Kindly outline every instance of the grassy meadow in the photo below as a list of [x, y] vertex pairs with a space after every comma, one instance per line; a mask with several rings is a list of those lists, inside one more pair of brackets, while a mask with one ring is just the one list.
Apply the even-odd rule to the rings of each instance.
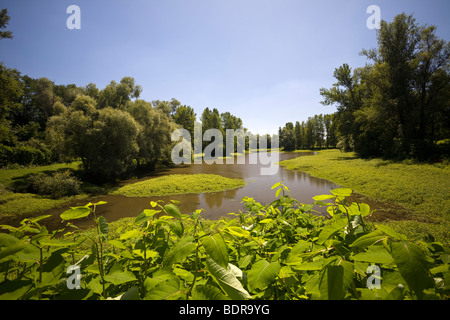
[[[411, 161], [396, 162], [379, 159], [360, 159], [353, 153], [342, 153], [336, 149], [319, 151], [316, 155], [309, 157], [300, 157], [280, 162], [281, 165], [290, 170], [300, 170], [315, 176], [332, 181], [344, 187], [352, 188], [357, 193], [375, 201], [381, 201], [394, 205], [396, 209], [390, 209], [398, 212], [397, 216], [392, 212], [385, 221], [399, 229], [412, 234], [428, 232], [448, 239], [450, 210], [450, 169], [448, 165], [439, 163], [433, 164], [415, 163]], [[381, 209], [378, 214], [383, 214]]]

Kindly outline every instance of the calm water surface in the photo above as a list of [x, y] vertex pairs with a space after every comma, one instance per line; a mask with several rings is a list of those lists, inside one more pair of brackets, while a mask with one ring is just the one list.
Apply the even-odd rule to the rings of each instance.
[[[251, 197], [263, 204], [267, 204], [275, 199], [275, 190], [271, 190], [272, 185], [283, 180], [284, 184], [290, 189], [291, 195], [301, 203], [313, 203], [312, 196], [329, 193], [330, 190], [339, 186], [323, 179], [315, 178], [303, 172], [287, 170], [280, 166], [278, 172], [273, 175], [260, 175], [260, 168], [268, 165], [256, 164], [249, 164], [249, 154], [240, 157], [245, 157], [245, 164], [224, 164], [202, 164], [182, 165], [159, 171], [154, 176], [122, 182], [125, 184], [132, 183], [169, 174], [194, 174], [198, 173], [211, 174], [216, 174], [231, 178], [239, 178], [247, 182], [245, 186], [235, 189], [221, 192], [149, 197], [130, 197], [106, 195], [87, 200], [77, 204], [73, 204], [69, 206], [82, 205], [89, 201], [107, 201], [108, 203], [97, 208], [97, 216], [102, 215], [110, 222], [125, 217], [135, 217], [145, 209], [150, 208], [150, 201], [162, 200], [166, 201], [173, 200], [180, 201], [179, 207], [182, 213], [190, 214], [200, 208], [204, 209], [201, 216], [208, 219], [217, 219], [231, 212], [238, 212], [245, 209], [245, 205], [240, 201], [246, 196]], [[279, 161], [302, 156], [310, 156], [314, 153], [279, 153]], [[46, 214], [52, 214], [56, 216], [70, 207], [66, 207], [52, 209]], [[85, 221], [77, 221], [76, 225], [81, 227], [90, 223], [89, 219]]]

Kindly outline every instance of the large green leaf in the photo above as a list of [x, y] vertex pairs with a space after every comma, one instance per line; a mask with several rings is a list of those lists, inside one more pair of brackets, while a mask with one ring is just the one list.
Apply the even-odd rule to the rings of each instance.
[[335, 188], [337, 189], [332, 189], [331, 192], [333, 195], [338, 196], [344, 197], [349, 196], [352, 194], [352, 189], [348, 188]]
[[386, 250], [384, 246], [378, 245], [374, 246], [370, 246], [367, 250], [368, 251], [364, 252], [351, 256], [351, 259], [355, 261], [367, 262], [371, 263], [386, 264], [390, 264], [394, 262], [394, 260], [387, 250]]
[[33, 283], [31, 280], [16, 280], [12, 281], [8, 280], [6, 280], [0, 283], [0, 300], [17, 300], [22, 297], [25, 293], [31, 289], [32, 289]]
[[115, 270], [110, 274], [106, 275], [104, 278], [105, 280], [114, 284], [115, 285], [119, 285], [128, 282], [137, 280], [136, 276], [130, 271]]
[[[58, 252], [54, 252], [47, 261], [43, 264], [42, 271], [42, 284], [39, 286], [46, 286], [55, 285], [59, 283], [61, 278], [66, 272], [65, 265], [65, 261], [63, 257]], [[64, 249], [60, 249], [61, 251], [65, 251]]]
[[60, 215], [61, 219], [66, 220], [70, 220], [79, 219], [87, 216], [91, 213], [91, 209], [87, 206], [81, 206], [79, 207], [73, 207], [68, 210], [67, 210]]
[[211, 258], [217, 263], [225, 269], [228, 265], [228, 260], [229, 260], [227, 248], [224, 240], [220, 233], [217, 233], [213, 235], [208, 235], [201, 238], [201, 241], [204, 247], [206, 252], [209, 256]]
[[403, 278], [404, 278], [411, 290], [413, 290], [420, 300], [422, 296], [424, 289], [434, 286], [434, 282], [429, 275], [428, 263], [425, 255], [422, 249], [416, 244], [409, 242], [391, 242], [392, 255], [397, 266]]
[[374, 231], [360, 237], [354, 241], [351, 245], [352, 247], [356, 247], [361, 248], [370, 246], [378, 242], [386, 237], [383, 231], [377, 229], [377, 230]]
[[174, 263], [180, 262], [185, 259], [189, 255], [190, 255], [195, 248], [196, 248], [196, 244], [194, 243], [194, 239], [191, 235], [187, 237], [182, 239], [175, 244], [168, 253], [164, 255], [163, 265], [170, 268]]
[[186, 295], [180, 290], [180, 286], [179, 282], [175, 279], [170, 279], [159, 283], [149, 291], [145, 297], [145, 299], [150, 300], [174, 300], [185, 299]]
[[235, 274], [231, 268], [226, 269], [217, 264], [212, 258], [206, 257], [207, 268], [210, 273], [220, 286], [227, 294], [231, 299], [235, 300], [250, 299], [251, 297], [249, 293], [244, 289], [241, 283], [237, 278]]
[[20, 240], [10, 234], [0, 233], [0, 248], [3, 247], [8, 247], [17, 243]]
[[317, 243], [322, 244], [336, 233], [344, 229], [344, 228], [347, 224], [348, 223], [346, 219], [340, 219], [334, 222], [333, 222], [322, 229], [319, 235]]
[[251, 287], [255, 289], [264, 289], [270, 285], [276, 278], [282, 266], [277, 262], [273, 262], [269, 263], [266, 259], [260, 260], [254, 264], [253, 264], [251, 269], [248, 273], [248, 281]]
[[342, 261], [336, 265], [330, 264], [325, 267], [322, 271], [320, 275], [319, 289], [320, 291], [321, 299], [328, 300], [339, 300], [344, 298], [347, 290], [351, 285], [354, 275], [354, 268], [353, 263], [346, 261]]
[[181, 219], [181, 214], [177, 206], [171, 203], [170, 203], [166, 205], [165, 204], [164, 208], [167, 213], [172, 216], [176, 218]]
[[203, 285], [196, 285], [192, 291], [192, 300], [225, 300], [229, 299], [220, 289], [215, 286], [207, 284]]

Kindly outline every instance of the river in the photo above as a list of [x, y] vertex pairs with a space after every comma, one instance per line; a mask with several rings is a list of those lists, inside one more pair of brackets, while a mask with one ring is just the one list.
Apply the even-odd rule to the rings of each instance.
[[[102, 215], [110, 222], [126, 217], [135, 217], [145, 209], [150, 208], [150, 201], [164, 200], [162, 201], [176, 200], [180, 201], [179, 207], [182, 213], [190, 214], [197, 209], [204, 209], [201, 216], [207, 219], [217, 219], [231, 212], [238, 212], [245, 209], [245, 205], [241, 201], [245, 196], [250, 197], [263, 204], [267, 204], [275, 199], [275, 190], [271, 190], [272, 185], [282, 181], [290, 190], [291, 196], [302, 203], [313, 203], [312, 196], [329, 193], [331, 189], [339, 187], [330, 181], [313, 177], [303, 172], [288, 170], [283, 167], [279, 166], [275, 175], [261, 175], [260, 168], [268, 166], [260, 164], [250, 164], [249, 159], [250, 155], [246, 154], [244, 164], [237, 164], [237, 158], [234, 164], [208, 164], [204, 163], [200, 164], [183, 165], [162, 169], [150, 176], [138, 179], [124, 181], [120, 184], [133, 183], [147, 179], [151, 179], [162, 175], [175, 174], [194, 174], [198, 173], [211, 174], [216, 174], [231, 178], [239, 178], [245, 181], [247, 185], [232, 190], [210, 193], [147, 197], [127, 197], [115, 195], [105, 195], [82, 201], [78, 203], [71, 203], [70, 206], [83, 205], [88, 201], [95, 202], [102, 200], [108, 203], [97, 207], [97, 216]], [[313, 152], [297, 153], [284, 152], [279, 154], [279, 161], [302, 156], [312, 156]], [[45, 214], [51, 214], [57, 218], [61, 212], [69, 208], [69, 205], [50, 210]], [[91, 224], [91, 218], [83, 221], [77, 220], [76, 225], [82, 227]]]

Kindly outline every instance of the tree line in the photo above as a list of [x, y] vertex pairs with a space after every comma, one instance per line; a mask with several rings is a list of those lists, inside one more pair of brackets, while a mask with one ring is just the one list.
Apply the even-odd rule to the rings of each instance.
[[450, 43], [436, 36], [436, 26], [419, 25], [413, 17], [404, 13], [396, 16], [391, 23], [382, 20], [381, 27], [377, 32], [377, 48], [360, 52], [370, 61], [363, 67], [352, 70], [348, 64], [343, 64], [333, 72], [337, 81], [330, 89], [322, 88], [320, 92], [323, 98], [322, 104], [337, 106], [336, 119], [338, 146], [345, 150], [351, 150], [363, 157], [381, 157], [391, 159], [415, 158], [421, 160], [434, 156], [449, 156], [448, 139], [446, 144], [447, 148], [442, 150], [436, 142], [450, 138]]
[[[103, 89], [98, 89], [94, 82], [80, 88], [74, 84], [58, 85], [46, 78], [33, 79], [0, 63], [0, 132], [0, 167], [14, 163], [22, 165], [41, 165], [56, 162], [68, 162], [77, 159], [81, 160], [83, 169], [89, 176], [99, 178], [114, 178], [138, 168], [153, 169], [157, 162], [170, 163], [171, 151], [176, 141], [171, 140], [172, 132], [178, 128], [188, 129], [192, 137], [191, 146], [194, 142], [194, 128], [197, 116], [193, 108], [173, 98], [169, 101], [154, 100], [150, 102], [139, 98], [143, 88], [136, 84], [132, 77], [123, 77], [120, 82], [112, 81]], [[225, 133], [226, 129], [241, 129], [246, 132], [241, 119], [228, 112], [221, 113], [215, 108], [205, 108], [200, 118], [204, 134], [208, 128], [215, 128]]]
[[328, 114], [324, 115], [320, 114], [309, 117], [307, 121], [301, 121], [303, 122], [296, 121], [295, 125], [291, 122], [286, 123], [284, 127], [279, 129], [280, 146], [286, 151], [290, 151], [303, 149], [328, 148], [335, 148], [337, 143], [336, 118], [336, 114]]

